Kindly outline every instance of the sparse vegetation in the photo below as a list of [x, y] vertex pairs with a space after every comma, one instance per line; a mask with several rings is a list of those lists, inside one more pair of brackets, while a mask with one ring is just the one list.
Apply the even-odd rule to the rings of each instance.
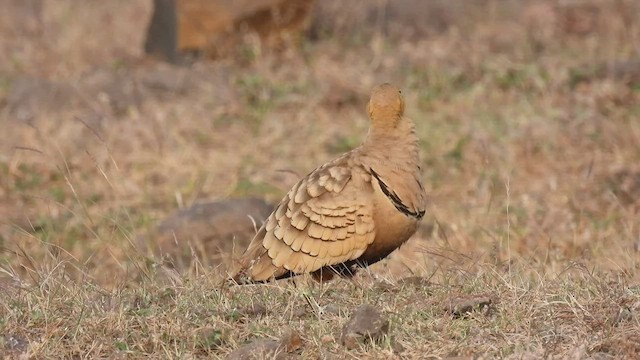
[[[328, 0], [314, 29], [314, 39], [283, 51], [254, 50], [239, 63], [230, 60], [202, 61], [183, 67], [139, 61], [150, 3], [142, 0], [86, 1], [83, 5], [61, 0], [43, 2], [40, 12], [31, 2], [11, 0], [0, 14], [0, 53], [12, 55], [0, 59], [0, 352], [5, 357], [51, 358], [148, 357], [159, 358], [224, 357], [250, 341], [287, 338], [291, 332], [299, 334], [303, 344], [286, 347], [293, 358], [444, 358], [455, 355], [481, 359], [634, 358], [640, 356], [640, 86], [637, 63], [640, 38], [640, 6], [631, 0], [605, 2], [485, 1], [461, 10], [454, 2], [438, 2], [433, 27], [403, 28], [402, 10], [388, 11], [393, 21], [383, 27], [380, 16], [365, 16], [371, 6], [360, 0], [339, 9]], [[419, 233], [392, 258], [350, 280], [337, 280], [320, 286], [307, 278], [255, 286], [219, 286], [220, 269], [198, 258], [189, 269], [169, 269], [139, 246], [139, 239], [170, 213], [199, 199], [254, 195], [275, 202], [300, 175], [359, 142], [368, 124], [364, 107], [371, 86], [388, 80], [403, 88], [409, 116], [416, 120], [423, 148], [424, 182], [432, 202]], [[365, 303], [374, 305], [389, 319], [389, 333], [380, 341], [349, 349], [341, 344], [341, 331], [354, 309]]]

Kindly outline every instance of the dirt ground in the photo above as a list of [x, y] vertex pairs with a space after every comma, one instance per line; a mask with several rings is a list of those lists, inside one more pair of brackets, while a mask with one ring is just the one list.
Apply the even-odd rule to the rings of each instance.
[[[95, 358], [99, 357], [222, 358], [249, 342], [278, 338], [292, 329], [301, 335], [301, 346], [286, 347], [290, 358], [416, 358], [607, 359], [640, 357], [640, 6], [633, 0], [599, 1], [463, 1], [325, 2], [318, 6], [310, 29], [285, 49], [271, 50], [248, 38], [231, 57], [214, 61], [202, 59], [178, 67], [146, 58], [142, 49], [152, 1], [10, 0], [0, 12], [0, 191], [0, 352], [5, 358]], [[189, 269], [165, 269], [153, 255], [141, 249], [139, 241], [169, 215], [202, 200], [253, 197], [276, 202], [302, 174], [360, 143], [368, 128], [365, 106], [370, 88], [384, 81], [401, 86], [421, 140], [423, 177], [431, 204], [418, 233], [401, 251], [352, 282], [342, 279], [321, 286], [304, 280], [259, 286], [216, 288], [217, 264], [206, 258], [195, 258]], [[372, 303], [391, 320], [383, 339], [348, 350], [340, 341], [342, 328], [356, 306]], [[472, 298], [470, 310], [459, 314], [446, 304]], [[267, 310], [254, 312], [256, 303]]]

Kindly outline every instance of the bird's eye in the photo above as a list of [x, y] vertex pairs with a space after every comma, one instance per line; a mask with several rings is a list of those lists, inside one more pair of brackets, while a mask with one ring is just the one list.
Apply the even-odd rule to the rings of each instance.
[[402, 94], [401, 90], [397, 91], [400, 93], [398, 94]]

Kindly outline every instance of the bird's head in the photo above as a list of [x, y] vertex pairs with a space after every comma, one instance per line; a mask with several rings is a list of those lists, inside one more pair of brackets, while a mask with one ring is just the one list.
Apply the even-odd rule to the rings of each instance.
[[375, 87], [372, 91], [369, 103], [368, 104], [368, 112], [374, 126], [378, 125], [384, 127], [395, 124], [403, 116], [405, 104], [404, 103], [404, 99], [399, 88], [387, 83], [385, 83]]

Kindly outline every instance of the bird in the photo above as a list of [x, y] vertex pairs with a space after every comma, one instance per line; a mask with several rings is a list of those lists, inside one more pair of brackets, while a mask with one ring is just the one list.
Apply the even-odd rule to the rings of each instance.
[[415, 232], [426, 211], [427, 196], [421, 180], [419, 141], [413, 121], [404, 116], [405, 102], [400, 89], [388, 82], [373, 88], [367, 107], [370, 124], [367, 136], [358, 147], [320, 166], [298, 181], [278, 204], [255, 235], [245, 251], [235, 262], [228, 274], [230, 279], [237, 284], [260, 283], [306, 274], [321, 282], [328, 281], [336, 275], [351, 279], [359, 268], [364, 268], [383, 259], [407, 241]]

